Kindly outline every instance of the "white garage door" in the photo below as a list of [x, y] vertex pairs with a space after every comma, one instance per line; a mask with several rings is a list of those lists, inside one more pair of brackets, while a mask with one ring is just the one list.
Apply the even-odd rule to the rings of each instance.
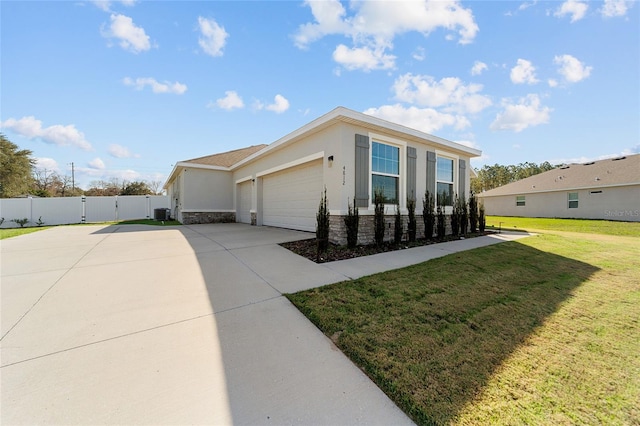
[[238, 192], [238, 200], [237, 221], [243, 223], [251, 223], [251, 216], [250, 212], [251, 206], [252, 184], [251, 181], [247, 181], [242, 183], [238, 184], [237, 188]]
[[315, 232], [316, 222], [316, 216], [323, 189], [322, 160], [318, 160], [271, 175], [265, 176], [263, 182], [263, 224], [273, 226]]

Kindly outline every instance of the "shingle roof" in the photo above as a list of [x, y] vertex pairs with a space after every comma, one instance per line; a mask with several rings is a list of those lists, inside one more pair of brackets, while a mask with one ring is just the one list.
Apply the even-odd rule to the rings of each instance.
[[185, 163], [192, 163], [212, 166], [229, 167], [237, 163], [245, 158], [266, 147], [266, 144], [261, 144], [259, 145], [255, 145], [245, 148], [239, 149], [202, 157], [192, 159], [183, 161]]
[[640, 184], [640, 153], [617, 158], [579, 164], [572, 164], [558, 168], [511, 183], [479, 194], [482, 197], [523, 194], [571, 189], [604, 187], [613, 185]]

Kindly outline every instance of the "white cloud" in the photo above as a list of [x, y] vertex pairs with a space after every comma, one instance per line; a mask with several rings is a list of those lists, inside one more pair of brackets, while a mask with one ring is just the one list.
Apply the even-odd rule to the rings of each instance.
[[225, 97], [217, 99], [215, 103], [219, 108], [227, 110], [239, 109], [244, 107], [244, 103], [241, 97], [234, 91], [225, 91]]
[[[106, 12], [111, 12], [111, 6], [113, 2], [114, 1], [104, 0], [92, 0], [91, 2], [97, 7], [102, 10]], [[136, 1], [137, 0], [121, 0], [120, 3], [124, 5], [129, 7], [135, 5]]]
[[101, 170], [102, 170], [106, 169], [105, 162], [104, 164], [103, 160], [97, 157], [89, 162], [88, 163], [88, 167], [92, 169]]
[[108, 152], [112, 157], [119, 158], [138, 158], [139, 155], [131, 153], [128, 148], [125, 147], [118, 144], [110, 144], [108, 148]]
[[437, 82], [432, 76], [407, 74], [397, 77], [394, 83], [393, 88], [396, 100], [426, 107], [442, 108], [446, 112], [456, 112], [460, 114], [470, 113], [476, 114], [492, 104], [490, 98], [479, 93], [484, 87], [480, 84], [472, 84], [466, 85], [458, 78], [453, 77], [443, 78]]
[[530, 61], [523, 59], [517, 59], [517, 65], [511, 69], [510, 77], [512, 82], [516, 84], [534, 84], [538, 82], [538, 81], [535, 75], [535, 68]]
[[571, 21], [572, 23], [584, 18], [585, 15], [588, 8], [588, 5], [584, 2], [576, 0], [567, 0], [554, 12], [554, 16], [558, 17], [562, 17], [566, 15], [571, 15]]
[[392, 69], [395, 65], [395, 56], [386, 54], [382, 48], [371, 49], [370, 47], [359, 47], [349, 48], [341, 43], [336, 48], [333, 54], [334, 61], [342, 65], [348, 70], [355, 70], [360, 69], [366, 72], [378, 69]]
[[44, 157], [40, 157], [35, 159], [35, 167], [38, 169], [42, 169], [57, 172], [61, 171], [60, 170], [57, 161], [51, 158]]
[[407, 108], [399, 104], [393, 105], [385, 105], [378, 108], [370, 108], [364, 111], [364, 114], [374, 116], [389, 121], [401, 124], [414, 129], [428, 133], [432, 133], [440, 129], [445, 126], [452, 126], [458, 130], [468, 127], [470, 123], [466, 117], [458, 115], [443, 113], [431, 108], [419, 108], [412, 106]]
[[84, 134], [76, 129], [74, 125], [54, 125], [44, 128], [42, 126], [42, 121], [38, 120], [33, 116], [29, 116], [18, 119], [10, 118], [1, 123], [1, 127], [7, 128], [20, 135], [32, 139], [38, 138], [47, 143], [62, 146], [74, 146], [82, 149], [88, 151], [92, 150], [92, 146], [85, 138]]
[[633, 4], [633, 0], [605, 0], [603, 8], [600, 11], [603, 17], [612, 17], [625, 16], [628, 10]]
[[223, 55], [223, 49], [226, 45], [226, 41], [229, 35], [222, 26], [221, 26], [213, 19], [207, 19], [202, 17], [198, 17], [198, 24], [201, 35], [199, 38], [199, 44], [205, 53], [211, 56], [215, 57]]
[[423, 47], [419, 47], [413, 52], [412, 56], [415, 60], [419, 61], [423, 61], [426, 57], [425, 50]]
[[557, 80], [553, 79], [548, 79], [548, 83], [549, 87], [557, 87], [558, 85], [558, 84]]
[[528, 94], [525, 98], [521, 98], [517, 104], [510, 103], [508, 100], [503, 101], [504, 111], [497, 114], [496, 118], [489, 128], [494, 131], [503, 130], [510, 130], [515, 132], [519, 132], [529, 127], [549, 123], [551, 108], [542, 106], [538, 95], [532, 94]]
[[284, 112], [288, 110], [290, 106], [289, 102], [286, 98], [279, 94], [277, 94], [274, 98], [274, 103], [271, 104], [266, 106], [266, 110], [272, 111], [279, 114]]
[[587, 66], [571, 55], [566, 54], [554, 57], [554, 63], [561, 66], [560, 67], [557, 72], [562, 75], [568, 83], [575, 83], [588, 78], [593, 68], [591, 66]]
[[161, 83], [151, 77], [137, 78], [135, 80], [129, 77], [125, 77], [122, 82], [128, 86], [134, 86], [138, 90], [142, 90], [146, 86], [151, 87], [153, 93], [168, 93], [181, 95], [187, 91], [187, 85], [177, 82], [173, 83], [166, 81]]
[[484, 71], [488, 69], [488, 68], [487, 64], [480, 61], [475, 61], [473, 66], [471, 70], [471, 75], [479, 75]]
[[115, 38], [120, 40], [119, 45], [124, 49], [136, 53], [149, 50], [151, 47], [150, 39], [142, 27], [139, 27], [134, 24], [132, 18], [119, 14], [111, 14], [110, 18], [111, 22], [108, 30], [103, 29], [102, 33], [105, 38]]
[[339, 63], [348, 65], [350, 70], [390, 69], [395, 66], [395, 57], [386, 51], [393, 49], [393, 40], [397, 35], [415, 31], [427, 35], [433, 31], [442, 28], [458, 34], [458, 43], [465, 44], [472, 42], [479, 30], [471, 10], [463, 7], [457, 0], [451, 1], [422, 0], [403, 2], [400, 8], [396, 2], [380, 1], [359, 1], [349, 3], [353, 14], [349, 15], [339, 0], [317, 1], [307, 0], [305, 4], [310, 7], [315, 21], [301, 25], [293, 36], [294, 44], [301, 49], [306, 49], [312, 43], [328, 35], [341, 35], [351, 38], [353, 45], [350, 49], [342, 44], [335, 49], [333, 57], [337, 61], [341, 59]]

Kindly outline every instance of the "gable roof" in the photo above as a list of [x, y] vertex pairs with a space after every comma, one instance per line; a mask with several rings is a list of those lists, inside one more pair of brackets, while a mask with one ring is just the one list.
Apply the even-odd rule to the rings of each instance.
[[510, 195], [524, 195], [524, 194], [599, 187], [631, 185], [640, 185], [640, 153], [611, 159], [602, 160], [580, 164], [572, 164], [558, 168], [511, 183], [479, 194], [482, 197], [488, 197]]
[[184, 163], [198, 164], [211, 166], [230, 167], [235, 164], [266, 147], [266, 144], [262, 144], [258, 145], [255, 145], [248, 147], [202, 157], [181, 161]]

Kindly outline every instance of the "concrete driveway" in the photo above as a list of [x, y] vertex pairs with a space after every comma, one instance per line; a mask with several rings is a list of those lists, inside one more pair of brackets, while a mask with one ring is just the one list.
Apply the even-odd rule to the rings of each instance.
[[411, 424], [410, 420], [317, 329], [282, 296], [286, 293], [344, 280], [348, 274], [363, 274], [355, 264], [334, 264], [332, 268], [314, 264], [283, 249], [276, 243], [312, 237], [306, 233], [238, 224], [220, 224], [166, 228], [130, 225], [60, 227], [1, 241], [1, 424], [18, 424]]

